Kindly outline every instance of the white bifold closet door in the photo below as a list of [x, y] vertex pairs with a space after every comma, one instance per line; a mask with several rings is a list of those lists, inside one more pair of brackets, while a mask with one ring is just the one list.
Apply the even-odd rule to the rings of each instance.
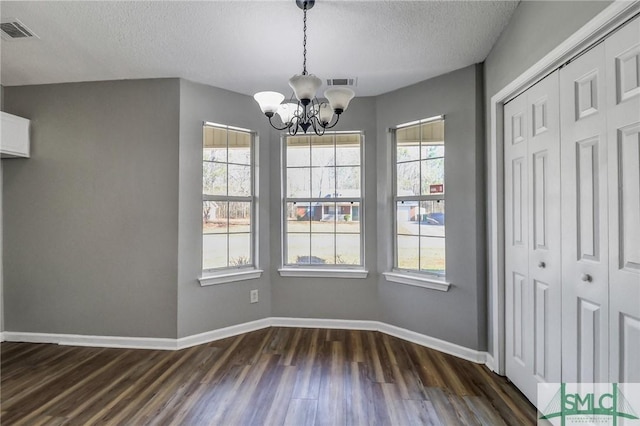
[[563, 299], [562, 331], [563, 365], [562, 377], [564, 382], [640, 382], [640, 254], [640, 21], [636, 19], [561, 70], [560, 94], [561, 98], [562, 218], [562, 273]]
[[538, 382], [559, 382], [561, 377], [561, 344], [560, 340], [561, 300], [560, 203], [559, 79], [557, 70], [504, 106], [505, 129], [505, 203], [506, 359], [506, 375], [535, 404]]
[[605, 40], [607, 88], [606, 100], [607, 110], [607, 129], [609, 172], [609, 253], [610, 349], [609, 382], [640, 382], [640, 19], [636, 19]]
[[562, 274], [563, 294], [562, 324], [563, 354], [563, 382], [608, 382], [608, 322], [609, 318], [608, 301], [608, 234], [607, 133], [606, 129], [605, 94], [606, 81], [604, 44], [601, 43], [571, 63], [561, 70], [562, 160], [562, 250], [563, 270]]

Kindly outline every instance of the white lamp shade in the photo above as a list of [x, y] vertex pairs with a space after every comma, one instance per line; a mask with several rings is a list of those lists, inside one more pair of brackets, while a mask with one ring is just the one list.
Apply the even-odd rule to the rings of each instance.
[[326, 90], [324, 94], [328, 100], [333, 110], [340, 110], [345, 111], [347, 108], [351, 100], [355, 96], [355, 92], [349, 88], [343, 87], [334, 87]]
[[294, 91], [297, 99], [301, 100], [305, 99], [310, 100], [314, 98], [318, 89], [321, 86], [322, 82], [319, 78], [312, 74], [308, 74], [306, 75], [295, 75], [289, 79], [289, 84]]
[[284, 99], [284, 95], [277, 92], [266, 91], [264, 92], [255, 93], [254, 98], [259, 105], [263, 113], [276, 113], [280, 104]]
[[334, 114], [333, 110], [329, 104], [325, 102], [323, 102], [320, 106], [319, 114], [318, 114], [321, 124], [330, 123]]
[[280, 104], [277, 112], [281, 119], [284, 124], [287, 124], [292, 122], [295, 114], [300, 111], [298, 104], [292, 103], [288, 103]]

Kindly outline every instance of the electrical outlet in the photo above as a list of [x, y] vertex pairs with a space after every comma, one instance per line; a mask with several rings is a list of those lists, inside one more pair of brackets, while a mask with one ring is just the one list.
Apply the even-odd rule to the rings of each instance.
[[258, 303], [259, 299], [259, 294], [257, 289], [255, 289], [250, 291], [250, 303]]

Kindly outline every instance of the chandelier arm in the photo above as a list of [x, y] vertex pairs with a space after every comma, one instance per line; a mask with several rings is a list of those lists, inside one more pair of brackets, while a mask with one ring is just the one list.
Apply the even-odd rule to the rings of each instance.
[[287, 129], [291, 127], [291, 125], [287, 125], [286, 123], [282, 123], [284, 124], [284, 127], [280, 128], [275, 125], [272, 120], [272, 117], [268, 117], [269, 122], [272, 127], [277, 130], [283, 130]]
[[[325, 129], [316, 117], [312, 121], [312, 126], [316, 135], [321, 136], [323, 136], [325, 132]], [[321, 131], [319, 129], [320, 127]]]
[[330, 129], [336, 126], [340, 118], [340, 114], [333, 114], [336, 115], [336, 120], [333, 124], [325, 126], [324, 128], [326, 129]]

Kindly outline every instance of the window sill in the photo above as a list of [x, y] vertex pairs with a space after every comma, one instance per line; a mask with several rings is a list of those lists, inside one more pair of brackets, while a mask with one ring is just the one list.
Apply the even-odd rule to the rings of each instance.
[[368, 275], [368, 271], [364, 269], [331, 269], [317, 268], [313, 269], [309, 268], [282, 268], [278, 270], [281, 277], [310, 277], [333, 278], [365, 279]]
[[264, 270], [256, 269], [250, 269], [248, 270], [226, 271], [204, 275], [198, 279], [202, 287], [207, 286], [247, 280], [259, 278], [262, 274]]
[[383, 274], [387, 281], [408, 285], [447, 292], [451, 284], [443, 279], [433, 276], [427, 276], [402, 272], [384, 272]]

